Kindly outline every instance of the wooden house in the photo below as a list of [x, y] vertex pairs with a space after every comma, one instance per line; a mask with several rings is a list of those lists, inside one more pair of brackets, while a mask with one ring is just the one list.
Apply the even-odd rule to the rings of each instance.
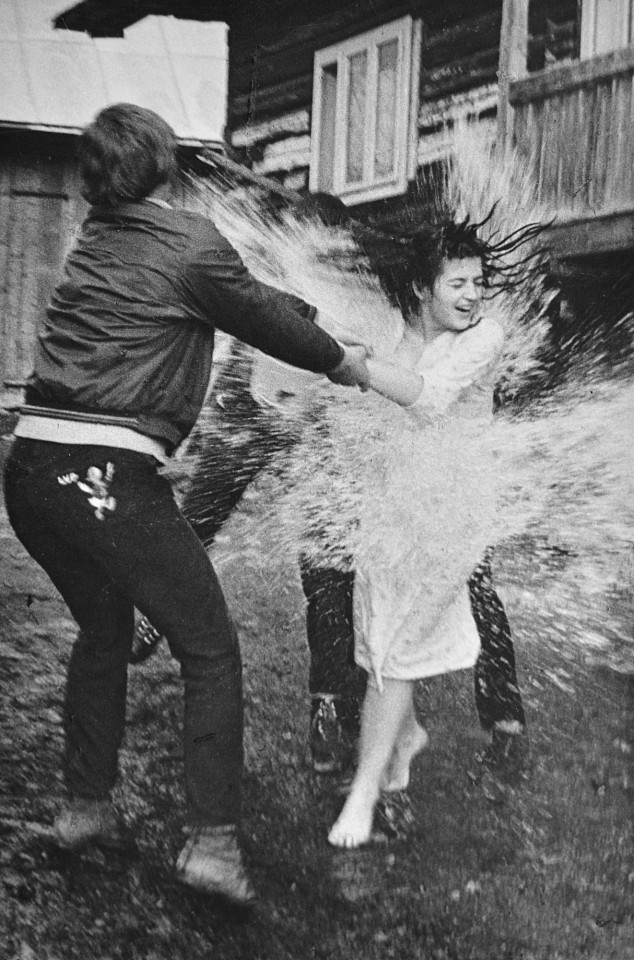
[[156, 18], [137, 25], [124, 39], [95, 41], [85, 33], [54, 30], [52, 19], [64, 0], [2, 0], [0, 16], [0, 409], [20, 402], [22, 386], [31, 369], [35, 323], [45, 309], [75, 227], [87, 210], [80, 195], [76, 165], [76, 144], [81, 129], [106, 103], [125, 100], [151, 107], [164, 114], [174, 127], [184, 150], [196, 151], [216, 145], [222, 140], [226, 106], [226, 29], [224, 25], [174, 24], [169, 32]]
[[567, 294], [579, 313], [624, 313], [631, 298], [631, 256], [634, 245], [632, 163], [632, 0], [406, 0], [255, 0], [81, 0], [55, 19], [58, 30], [86, 31], [93, 37], [115, 37], [150, 13], [229, 24], [229, 62], [226, 140], [229, 155], [252, 170], [252, 177], [267, 176], [285, 190], [334, 192], [359, 215], [386, 226], [415, 215], [414, 186], [419, 170], [446, 157], [450, 127], [458, 118], [474, 118], [500, 147], [512, 143], [533, 166], [540, 196], [554, 202], [562, 213], [549, 238], [558, 272], [570, 278]]
[[630, 157], [632, 141], [633, 0], [394, 0], [323, 0], [318, 4], [296, 0], [83, 0], [57, 18], [57, 26], [90, 31], [93, 36], [113, 36], [149, 12], [207, 20], [222, 20], [229, 24], [229, 69], [227, 141], [240, 161], [293, 189], [327, 190], [382, 220], [397, 216], [419, 168], [445, 156], [448, 128], [457, 117], [476, 117], [495, 134], [498, 115], [500, 140], [513, 143], [532, 160], [541, 196], [554, 202], [577, 228], [554, 231], [553, 240], [561, 257], [567, 257], [572, 242], [579, 256], [631, 247], [634, 176]]
[[85, 0], [58, 17], [57, 26], [89, 30], [92, 35], [114, 35], [147, 11], [227, 21], [229, 28], [229, 73], [226, 141], [234, 157], [260, 175], [264, 175], [293, 190], [327, 191], [376, 221], [385, 223], [402, 219], [419, 169], [446, 156], [448, 127], [459, 117], [478, 118], [494, 139], [498, 92], [497, 79], [503, 0], [355, 0], [323, 0], [318, 4], [302, 0], [157, 0], [125, 3], [114, 0]]

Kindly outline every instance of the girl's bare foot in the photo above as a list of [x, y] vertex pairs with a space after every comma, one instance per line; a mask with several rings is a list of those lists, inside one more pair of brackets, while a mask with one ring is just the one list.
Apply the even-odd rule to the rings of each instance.
[[329, 843], [334, 846], [349, 849], [358, 847], [368, 842], [371, 838], [376, 798], [372, 799], [354, 788], [349, 795], [339, 816], [330, 831], [328, 838]]
[[395, 747], [381, 788], [389, 792], [404, 790], [408, 787], [410, 776], [410, 767], [415, 756], [428, 746], [429, 738], [427, 731], [416, 722], [408, 728], [406, 733], [400, 737]]

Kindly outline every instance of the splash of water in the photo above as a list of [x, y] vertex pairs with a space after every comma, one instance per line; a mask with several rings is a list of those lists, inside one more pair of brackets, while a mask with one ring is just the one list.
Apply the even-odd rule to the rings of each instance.
[[[634, 455], [630, 438], [634, 406], [630, 351], [616, 368], [597, 345], [577, 360], [565, 378], [532, 396], [532, 402], [501, 412], [485, 430], [460, 419], [434, 438], [413, 432], [403, 411], [381, 398], [319, 384], [311, 413], [288, 418], [289, 444], [255, 483], [268, 509], [247, 506], [229, 545], [214, 558], [221, 564], [240, 554], [263, 569], [273, 560], [301, 552], [315, 564], [350, 567], [378, 549], [402, 568], [403, 589], [422, 571], [448, 582], [464, 582], [488, 545], [497, 545], [497, 577], [522, 618], [539, 624], [539, 639], [572, 660], [582, 651], [622, 669], [634, 669], [632, 580], [634, 512]], [[221, 191], [211, 183], [196, 183], [192, 202], [211, 215], [257, 277], [317, 305], [334, 334], [365, 342], [379, 355], [388, 355], [402, 334], [403, 318], [389, 304], [348, 231], [322, 228], [287, 211], [272, 217], [261, 197], [244, 190]], [[528, 222], [551, 220], [553, 211], [538, 207], [528, 175], [517, 156], [496, 157], [470, 132], [458, 132], [447, 187], [456, 210], [478, 222], [497, 204], [482, 233], [487, 236], [506, 235]], [[556, 293], [540, 274], [528, 269], [516, 287], [486, 306], [506, 330], [506, 345], [497, 373], [511, 395], [520, 393], [544, 368], [543, 354], [550, 337], [549, 307]], [[616, 318], [631, 342], [631, 316]], [[213, 428], [213, 414], [202, 420], [201, 432]], [[402, 547], [405, 542], [419, 545], [408, 557]]]

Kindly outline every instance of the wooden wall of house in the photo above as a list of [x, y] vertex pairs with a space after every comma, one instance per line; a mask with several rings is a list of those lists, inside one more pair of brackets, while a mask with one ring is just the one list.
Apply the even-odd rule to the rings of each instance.
[[5, 130], [0, 131], [0, 308], [0, 394], [5, 400], [18, 390], [31, 369], [35, 324], [43, 313], [55, 283], [76, 222], [86, 208], [77, 189], [73, 137], [42, 133]]
[[[311, 0], [286, 0], [288, 6], [284, 36], [280, 36], [279, 21], [266, 16], [266, 7], [258, 17], [258, 5], [252, 5], [246, 18], [237, 17], [231, 26], [231, 52], [229, 78], [229, 129], [262, 122], [288, 111], [311, 107], [313, 59], [315, 51], [408, 14], [423, 21], [423, 40], [421, 52], [421, 100], [431, 100], [496, 79], [503, 0], [444, 0], [365, 0], [352, 4], [347, 0], [323, 0], [317, 5]], [[529, 33], [528, 70], [538, 70], [548, 63], [577, 57], [579, 26], [578, 0], [531, 0], [529, 10]]]
[[[307, 122], [297, 125], [298, 112], [310, 112], [313, 86], [313, 59], [315, 51], [409, 14], [423, 21], [420, 95], [422, 103], [439, 100], [472, 88], [496, 83], [502, 0], [443, 0], [362, 0], [353, 4], [346, 0], [288, 0], [288, 23], [282, 38], [277, 23], [257, 18], [256, 7], [252, 7], [249, 19], [232, 21], [230, 38], [228, 134], [243, 131], [262, 125], [271, 127], [270, 134], [258, 140], [238, 135], [234, 140], [242, 160], [251, 162], [260, 160], [266, 145], [290, 135], [304, 136], [308, 133]], [[284, 125], [283, 116], [293, 116], [296, 126]]]

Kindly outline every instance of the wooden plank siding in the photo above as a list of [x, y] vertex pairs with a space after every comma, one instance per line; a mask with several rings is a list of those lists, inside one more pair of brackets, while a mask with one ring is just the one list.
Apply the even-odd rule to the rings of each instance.
[[[499, 48], [497, 44], [464, 57], [458, 57], [432, 70], [421, 69], [420, 79], [421, 101], [434, 100], [472, 88], [482, 86], [497, 79]], [[422, 64], [425, 64], [423, 48]]]
[[258, 123], [280, 113], [311, 105], [313, 60], [315, 51], [409, 13], [418, 5], [411, 0], [378, 0], [351, 5], [343, 0], [338, 0], [326, 9], [321, 5], [317, 15], [313, 4], [296, 3], [294, 11], [295, 22], [288, 25], [281, 40], [279, 28], [265, 20], [260, 21], [254, 10], [247, 22], [239, 20], [231, 25], [230, 41], [228, 125], [230, 130], [248, 123]]
[[0, 394], [5, 400], [20, 389], [31, 368], [35, 326], [45, 309], [55, 283], [76, 222], [83, 214], [85, 206], [77, 191], [74, 152], [68, 143], [64, 148], [52, 151], [46, 145], [46, 135], [36, 135], [38, 143], [3, 130], [0, 166], [0, 266], [2, 281], [0, 288]]
[[[291, 19], [282, 38], [277, 23], [251, 8], [249, 18], [240, 17], [238, 9], [230, 30], [229, 100], [227, 135], [229, 140], [236, 133], [235, 146], [242, 150], [240, 158], [247, 162], [261, 162], [264, 146], [287, 135], [280, 124], [275, 134], [261, 136], [258, 143], [244, 144], [243, 131], [248, 128], [263, 127], [286, 115], [310, 112], [313, 89], [313, 58], [316, 51], [408, 14], [423, 21], [420, 68], [420, 103], [429, 103], [497, 82], [502, 12], [502, 0], [476, 0], [468, 5], [462, 0], [439, 4], [430, 0], [364, 0], [353, 4], [340, 0], [329, 0], [321, 4], [318, 12], [304, 0], [296, 0], [289, 8]], [[529, 0], [529, 59], [537, 66], [573, 55], [577, 49], [578, 27], [577, 0]]]
[[539, 198], [579, 217], [590, 211], [596, 214], [608, 211], [634, 210], [634, 167], [632, 160], [634, 145], [633, 119], [634, 49], [626, 48], [592, 60], [562, 65], [510, 85], [510, 101], [514, 109], [513, 137], [516, 145], [531, 161], [534, 167]]
[[[4, 128], [0, 135], [0, 407], [18, 403], [23, 385], [31, 370], [36, 324], [45, 311], [75, 231], [86, 216], [88, 206], [81, 196], [76, 159], [76, 136]], [[185, 170], [193, 161], [195, 149], [184, 149], [181, 158]], [[182, 190], [176, 196], [183, 202]]]
[[[330, 4], [326, 16], [322, 7], [315, 16], [314, 4], [296, 3], [295, 16], [303, 10], [303, 20], [287, 28], [283, 39], [269, 39], [266, 25], [253, 22], [253, 17], [248, 25], [237, 22], [231, 25], [230, 52], [228, 132], [239, 131], [246, 127], [265, 123], [287, 113], [311, 109], [313, 87], [313, 60], [314, 52], [408, 14], [423, 19], [423, 37], [421, 49], [421, 100], [436, 99], [472, 87], [496, 81], [502, 0], [474, 0], [466, 16], [464, 2], [433, 3], [410, 0], [366, 0], [353, 4], [340, 0]], [[260, 159], [261, 151], [253, 148], [245, 153], [245, 159]]]

